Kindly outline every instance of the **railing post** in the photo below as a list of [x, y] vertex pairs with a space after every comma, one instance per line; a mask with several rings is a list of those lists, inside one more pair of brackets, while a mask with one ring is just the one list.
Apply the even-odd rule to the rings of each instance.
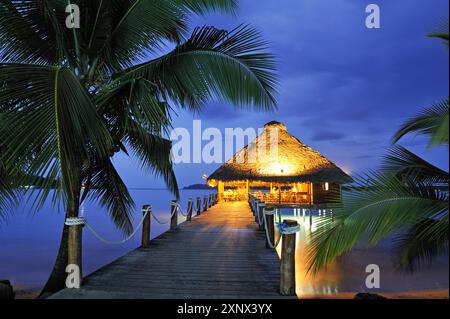
[[[257, 215], [258, 213], [256, 221], [258, 222], [258, 225], [260, 231], [264, 230], [264, 219], [263, 221], [264, 215], [264, 210], [266, 206], [266, 204], [264, 203], [260, 203], [258, 208]], [[261, 222], [260, 224], [259, 222], [260, 220]]]
[[264, 208], [264, 216], [266, 223], [268, 235], [268, 238], [266, 238], [266, 248], [272, 248], [275, 243], [275, 233], [274, 220], [275, 208], [273, 207], [269, 208], [265, 207], [267, 208]]
[[208, 208], [207, 200], [207, 196], [204, 196], [203, 203], [203, 212], [206, 212]]
[[193, 204], [193, 199], [191, 198], [190, 197], [188, 201], [187, 216], [187, 221], [191, 221], [192, 220]]
[[178, 225], [178, 204], [177, 200], [172, 200], [171, 205], [171, 215], [170, 230], [176, 230]]
[[[296, 238], [296, 233], [292, 234], [283, 234], [282, 237], [281, 260], [280, 273], [280, 294], [286, 296], [292, 296], [296, 294], [295, 271], [295, 260]], [[298, 226], [297, 221], [291, 220], [286, 220], [282, 222], [288, 227], [294, 227]]]
[[312, 225], [312, 209], [309, 209], [309, 222], [311, 228]]
[[151, 205], [144, 205], [142, 208], [142, 213], [145, 217], [143, 221], [142, 228], [142, 234], [141, 247], [146, 248], [150, 246], [151, 225]]
[[196, 214], [198, 216], [200, 216], [201, 212], [201, 198], [199, 197], [197, 197], [197, 201]]

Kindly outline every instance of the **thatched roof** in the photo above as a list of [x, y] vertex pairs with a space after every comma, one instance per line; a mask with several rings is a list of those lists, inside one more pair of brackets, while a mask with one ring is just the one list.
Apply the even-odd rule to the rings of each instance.
[[221, 181], [234, 181], [245, 180], [267, 182], [303, 182], [320, 183], [325, 182], [343, 184], [350, 182], [351, 178], [337, 166], [319, 153], [303, 143], [295, 137], [288, 133], [285, 125], [278, 122], [269, 122], [264, 127], [264, 132], [246, 147], [234, 155], [233, 158], [223, 165], [208, 178], [208, 182]]

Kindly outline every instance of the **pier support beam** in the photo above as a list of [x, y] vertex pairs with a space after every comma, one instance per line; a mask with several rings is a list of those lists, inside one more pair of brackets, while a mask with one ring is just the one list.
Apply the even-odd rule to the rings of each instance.
[[[145, 217], [143, 221], [142, 228], [142, 234], [141, 247], [146, 248], [150, 246], [151, 226], [151, 206], [149, 205], [144, 205], [142, 208], [142, 213]], [[144, 215], [148, 212], [146, 216]]]
[[[282, 237], [281, 260], [280, 273], [280, 294], [284, 296], [293, 296], [296, 294], [295, 271], [295, 260], [296, 238], [296, 233], [292, 234], [283, 234]], [[285, 220], [284, 223], [289, 227], [295, 227], [298, 225], [297, 221], [291, 220]]]

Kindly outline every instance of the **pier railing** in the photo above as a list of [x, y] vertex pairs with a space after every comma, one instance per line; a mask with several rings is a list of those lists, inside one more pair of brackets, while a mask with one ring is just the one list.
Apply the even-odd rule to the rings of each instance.
[[[249, 194], [249, 204], [260, 230], [265, 232], [266, 248], [276, 249], [281, 242], [282, 245], [281, 250], [280, 283], [280, 294], [285, 295], [295, 295], [296, 288], [295, 279], [295, 261], [296, 239], [296, 233], [300, 231], [300, 226], [297, 221], [288, 219], [282, 220], [281, 211], [283, 207], [294, 209], [294, 214], [302, 216], [305, 223], [309, 222], [312, 227], [312, 219], [314, 214], [320, 217], [330, 216], [334, 219], [333, 210], [325, 205], [317, 205], [303, 204], [299, 203], [295, 206], [289, 205], [284, 206], [270, 201], [264, 201], [263, 198]], [[275, 241], [275, 230], [278, 229], [278, 239]], [[309, 217], [309, 221], [305, 220]]]

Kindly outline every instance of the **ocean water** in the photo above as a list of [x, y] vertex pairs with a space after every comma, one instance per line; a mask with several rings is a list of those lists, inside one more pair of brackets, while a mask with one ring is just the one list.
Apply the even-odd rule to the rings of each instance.
[[[23, 203], [10, 214], [7, 222], [0, 225], [0, 279], [10, 280], [15, 289], [38, 289], [44, 285], [50, 273], [57, 254], [64, 220], [64, 214], [48, 202], [40, 211], [32, 212], [29, 205]], [[83, 233], [83, 273], [86, 275], [107, 264], [130, 251], [140, 246], [141, 232], [139, 228], [135, 237], [127, 243], [118, 245], [109, 245], [100, 241], [89, 231], [85, 229]], [[154, 214], [162, 221], [166, 221], [170, 216], [170, 203], [175, 197], [166, 190], [157, 190], [131, 189], [130, 192], [136, 204], [136, 211], [133, 217], [133, 225], [138, 225], [142, 218], [141, 207], [147, 204], [152, 205]], [[119, 241], [124, 239], [124, 235], [112, 223], [106, 211], [95, 203], [85, 202], [81, 209], [82, 213], [92, 227], [103, 237], [112, 241]], [[214, 192], [210, 190], [182, 190], [180, 202], [185, 213], [188, 199], [204, 196]], [[159, 225], [152, 219], [151, 230], [151, 238], [156, 237], [169, 229], [169, 225]], [[185, 218], [179, 213], [178, 218], [179, 223], [185, 222]]]
[[[386, 240], [376, 247], [371, 249], [357, 248], [341, 257], [332, 265], [314, 276], [307, 273], [306, 248], [311, 237], [317, 227], [318, 216], [314, 215], [310, 226], [309, 217], [294, 215], [293, 209], [282, 209], [282, 219], [296, 219], [302, 227], [296, 243], [296, 271], [297, 293], [300, 297], [314, 295], [332, 295], [342, 293], [367, 291], [372, 292], [400, 292], [437, 289], [449, 289], [449, 269], [448, 256], [442, 256], [429, 268], [425, 268], [412, 274], [397, 269], [395, 254], [390, 240]], [[65, 215], [47, 202], [40, 212], [31, 213], [28, 205], [22, 203], [10, 216], [7, 223], [0, 225], [0, 279], [9, 279], [16, 289], [40, 289], [48, 278], [56, 256]], [[100, 241], [85, 229], [83, 233], [83, 271], [86, 275], [107, 264], [139, 246], [141, 238], [140, 228], [132, 241], [119, 245], [109, 245]], [[167, 190], [154, 190], [132, 189], [131, 193], [136, 203], [136, 210], [132, 224], [137, 225], [142, 218], [141, 205], [152, 204], [154, 213], [162, 220], [167, 220], [170, 216], [170, 203], [174, 198]], [[123, 239], [123, 235], [115, 227], [104, 210], [94, 203], [85, 203], [82, 208], [82, 213], [99, 233], [108, 240], [119, 241]], [[370, 264], [376, 264], [380, 267], [381, 289], [369, 290], [365, 287], [366, 266]], [[211, 194], [212, 190], [181, 190], [181, 209], [186, 210], [188, 198], [202, 197]], [[153, 238], [168, 230], [169, 225], [159, 225], [152, 219], [151, 237]], [[185, 222], [184, 217], [179, 214], [179, 223]]]

